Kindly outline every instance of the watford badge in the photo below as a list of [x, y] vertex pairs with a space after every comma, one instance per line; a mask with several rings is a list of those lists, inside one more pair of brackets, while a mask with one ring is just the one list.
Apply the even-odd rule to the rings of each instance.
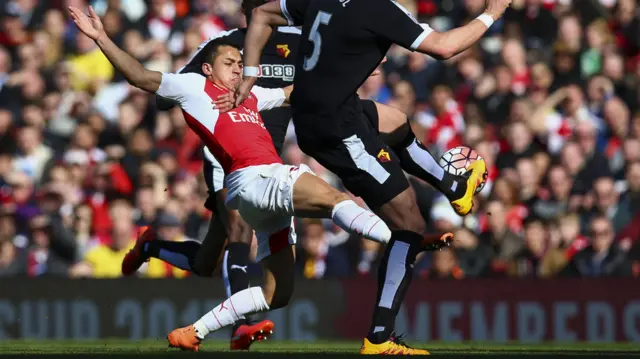
[[277, 45], [277, 51], [278, 55], [284, 58], [287, 58], [289, 55], [291, 51], [290, 50], [288, 44], [281, 44]]
[[377, 155], [378, 160], [381, 162], [390, 162], [391, 160], [389, 152], [388, 152], [383, 149], [381, 149]]

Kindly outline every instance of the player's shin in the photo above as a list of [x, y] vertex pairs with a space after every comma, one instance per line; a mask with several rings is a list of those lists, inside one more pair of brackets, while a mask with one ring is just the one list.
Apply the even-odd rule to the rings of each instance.
[[[222, 275], [226, 291], [228, 297], [245, 289], [249, 288], [248, 264], [250, 248], [248, 244], [240, 242], [232, 242], [227, 245], [227, 248], [224, 254], [222, 266]], [[237, 326], [249, 323], [246, 319], [242, 318], [235, 322], [234, 333]]]
[[[462, 181], [457, 177], [448, 173], [439, 165], [437, 160], [419, 140], [417, 140], [413, 132], [409, 129], [403, 139], [392, 146], [391, 147], [395, 154], [399, 157], [402, 169], [411, 174], [427, 182], [444, 194], [450, 199], [456, 199], [463, 195], [466, 187], [466, 182]], [[406, 126], [409, 126], [408, 121]]]
[[379, 344], [388, 340], [394, 329], [395, 320], [412, 278], [413, 265], [421, 248], [422, 235], [409, 231], [393, 231], [392, 238], [386, 249], [379, 268], [378, 291], [372, 324], [367, 338], [371, 343]]
[[391, 232], [385, 222], [372, 212], [359, 206], [353, 200], [344, 200], [334, 205], [331, 217], [336, 224], [347, 232], [359, 234], [368, 239], [381, 243], [387, 243], [391, 238]]
[[256, 313], [268, 311], [269, 307], [266, 300], [261, 287], [251, 287], [234, 294], [194, 323], [194, 327], [199, 338], [204, 339], [206, 335], [227, 326], [235, 324], [238, 320], [242, 320], [245, 316]]

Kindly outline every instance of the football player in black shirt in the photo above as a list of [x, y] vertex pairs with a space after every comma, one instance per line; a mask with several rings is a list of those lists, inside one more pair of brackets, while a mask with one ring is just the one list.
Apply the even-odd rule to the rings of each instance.
[[440, 243], [426, 243], [423, 235], [425, 223], [418, 210], [414, 194], [404, 174], [403, 169], [433, 185], [446, 195], [458, 215], [467, 215], [472, 208], [475, 189], [486, 180], [486, 165], [482, 159], [470, 165], [465, 176], [459, 177], [446, 173], [409, 130], [405, 138], [389, 146], [379, 139], [379, 130], [365, 118], [356, 91], [381, 61], [393, 43], [440, 58], [449, 58], [467, 49], [481, 37], [494, 21], [503, 15], [512, 0], [488, 0], [485, 12], [467, 25], [442, 33], [435, 32], [427, 24], [419, 24], [406, 9], [393, 0], [280, 0], [265, 4], [254, 10], [244, 46], [244, 79], [236, 93], [235, 106], [243, 102], [257, 78], [260, 55], [275, 26], [295, 25], [303, 27], [291, 102], [298, 143], [302, 150], [341, 178], [346, 188], [363, 199], [394, 231], [379, 270], [379, 285], [373, 321], [361, 348], [362, 354], [429, 354], [426, 350], [413, 349], [392, 338], [395, 320], [411, 279], [414, 261], [418, 253]]

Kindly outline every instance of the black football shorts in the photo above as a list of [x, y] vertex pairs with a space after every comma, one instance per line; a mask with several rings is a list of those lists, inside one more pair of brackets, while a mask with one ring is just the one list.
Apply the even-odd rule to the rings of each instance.
[[407, 189], [409, 184], [397, 158], [391, 150], [378, 136], [378, 116], [375, 104], [371, 101], [359, 100], [356, 96], [332, 112], [320, 114], [301, 113], [295, 109], [293, 118], [298, 144], [302, 151], [315, 159], [323, 166], [339, 177], [347, 190], [363, 199], [369, 207], [375, 210]]

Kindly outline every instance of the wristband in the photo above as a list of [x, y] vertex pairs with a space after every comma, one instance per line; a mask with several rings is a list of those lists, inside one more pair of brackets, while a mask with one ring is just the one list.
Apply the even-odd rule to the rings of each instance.
[[480, 15], [476, 18], [476, 19], [480, 21], [484, 24], [485, 24], [487, 28], [490, 28], [494, 21], [493, 17], [491, 15], [484, 13]]
[[243, 76], [248, 77], [258, 77], [259, 72], [259, 68], [255, 66], [245, 66], [243, 69]]

